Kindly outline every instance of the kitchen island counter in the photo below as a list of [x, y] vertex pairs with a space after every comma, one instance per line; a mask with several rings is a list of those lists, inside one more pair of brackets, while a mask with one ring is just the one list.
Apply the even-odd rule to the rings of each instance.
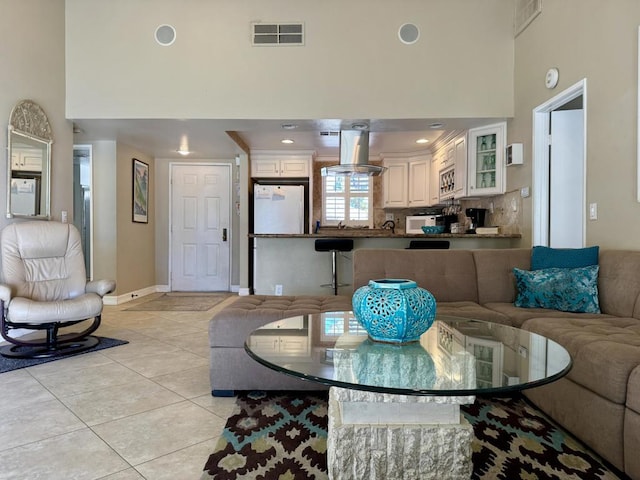
[[[315, 240], [325, 238], [351, 238], [354, 242], [354, 250], [365, 248], [407, 249], [411, 241], [425, 241], [448, 240], [452, 249], [514, 248], [519, 246], [520, 234], [477, 235], [473, 234], [418, 234], [392, 233], [388, 230], [364, 229], [322, 229], [316, 234], [251, 234], [253, 246], [253, 294], [272, 295], [281, 291], [283, 295], [320, 295], [330, 293], [330, 289], [320, 286], [331, 282], [331, 255], [326, 252], [315, 252]], [[341, 252], [338, 256], [338, 282], [348, 284], [338, 290], [340, 294], [351, 295], [352, 273], [351, 252]]]
[[434, 234], [409, 234], [401, 232], [396, 233], [392, 233], [388, 230], [370, 229], [343, 229], [321, 230], [317, 233], [309, 234], [249, 234], [249, 237], [258, 238], [360, 238], [376, 238], [399, 239], [409, 239], [413, 240], [422, 239], [487, 239], [491, 238], [520, 239], [521, 234], [483, 234], [479, 235], [475, 234], [454, 234], [450, 233]]

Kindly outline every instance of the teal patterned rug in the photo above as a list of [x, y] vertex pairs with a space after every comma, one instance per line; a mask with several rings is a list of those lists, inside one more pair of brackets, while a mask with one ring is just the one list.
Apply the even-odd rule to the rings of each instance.
[[[223, 433], [206, 464], [201, 480], [229, 480], [244, 479], [267, 480], [314, 480], [327, 479], [326, 464], [327, 395], [323, 392], [249, 392], [238, 396], [234, 412], [228, 419]], [[477, 398], [475, 404], [463, 407], [463, 413], [474, 429], [473, 456], [473, 480], [512, 480], [516, 479], [549, 480], [622, 479], [618, 475], [604, 465], [600, 459], [534, 407], [521, 398], [488, 399]]]

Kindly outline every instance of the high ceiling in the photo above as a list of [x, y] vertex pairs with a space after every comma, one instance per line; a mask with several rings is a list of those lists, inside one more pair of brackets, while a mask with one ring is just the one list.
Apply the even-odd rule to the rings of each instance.
[[[415, 119], [393, 120], [289, 120], [215, 120], [193, 119], [186, 120], [152, 119], [92, 120], [74, 120], [74, 143], [79, 144], [105, 140], [117, 141], [134, 147], [156, 158], [220, 159], [233, 157], [242, 151], [226, 132], [235, 131], [251, 150], [306, 151], [315, 151], [317, 155], [338, 157], [339, 136], [334, 133], [342, 129], [350, 129], [354, 123], [365, 123], [369, 125], [370, 135], [370, 156], [377, 156], [382, 153], [408, 153], [428, 150], [430, 144], [447, 131], [466, 129], [495, 122], [503, 119]], [[181, 155], [177, 151], [184, 143], [192, 153], [186, 157]], [[416, 140], [422, 138], [429, 140], [427, 144], [417, 144]], [[291, 139], [295, 143], [283, 144], [282, 139]], [[285, 129], [282, 125], [296, 125], [291, 129]], [[437, 129], [431, 125], [439, 123], [444, 124]], [[321, 135], [321, 132], [334, 132], [328, 135]]]

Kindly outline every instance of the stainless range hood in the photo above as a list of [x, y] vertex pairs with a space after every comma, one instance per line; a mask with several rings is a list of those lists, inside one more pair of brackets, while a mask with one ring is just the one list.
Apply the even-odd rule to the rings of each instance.
[[361, 130], [344, 130], [340, 132], [340, 164], [321, 168], [321, 176], [349, 175], [356, 174], [374, 176], [380, 175], [387, 169], [385, 167], [369, 164], [369, 132]]

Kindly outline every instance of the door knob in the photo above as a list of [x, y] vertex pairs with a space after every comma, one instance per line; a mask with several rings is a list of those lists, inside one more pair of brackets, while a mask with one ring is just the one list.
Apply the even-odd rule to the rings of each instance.
[[223, 242], [226, 242], [227, 240], [227, 228], [223, 228], [222, 239]]

